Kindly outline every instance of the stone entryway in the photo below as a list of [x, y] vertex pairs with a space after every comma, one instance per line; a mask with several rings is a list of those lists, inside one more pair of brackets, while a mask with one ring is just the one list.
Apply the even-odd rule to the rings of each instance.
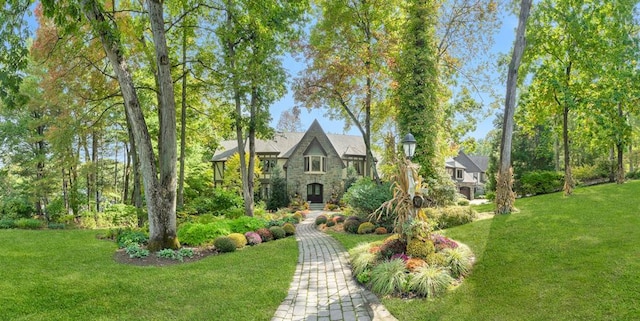
[[312, 203], [318, 203], [322, 204], [323, 202], [323, 185], [319, 183], [313, 183], [307, 185], [307, 201]]

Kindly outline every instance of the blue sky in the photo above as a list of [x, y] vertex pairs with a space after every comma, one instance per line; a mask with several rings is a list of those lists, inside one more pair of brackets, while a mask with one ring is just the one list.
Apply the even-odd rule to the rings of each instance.
[[[301, 117], [302, 127], [304, 131], [310, 126], [314, 119], [318, 120], [325, 131], [331, 133], [360, 135], [359, 131], [353, 127], [349, 132], [344, 132], [344, 122], [340, 120], [332, 120], [324, 116], [324, 110], [316, 109], [309, 111], [305, 108], [302, 108]], [[504, 13], [501, 29], [495, 33], [492, 53], [496, 54], [500, 53], [504, 54], [510, 52], [515, 36], [515, 30], [517, 26], [517, 17], [509, 13]], [[290, 88], [288, 93], [281, 99], [273, 104], [270, 108], [272, 119], [271, 126], [276, 126], [283, 110], [291, 109], [295, 104], [293, 97], [293, 93]], [[477, 140], [485, 137], [488, 131], [492, 129], [495, 111], [492, 111], [490, 116], [478, 122], [476, 130], [467, 136], [473, 137]], [[306, 66], [303, 63], [289, 57], [284, 59], [284, 64], [289, 74], [289, 89], [291, 84], [291, 80]], [[504, 97], [505, 91], [505, 83], [498, 83], [492, 85], [500, 95]], [[485, 111], [489, 109], [490, 98], [483, 98]]]

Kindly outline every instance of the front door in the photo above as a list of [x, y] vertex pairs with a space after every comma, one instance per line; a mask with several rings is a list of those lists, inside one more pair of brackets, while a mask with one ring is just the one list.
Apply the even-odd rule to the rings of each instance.
[[307, 186], [307, 201], [313, 203], [318, 203], [322, 204], [323, 202], [323, 185], [318, 183], [313, 183], [308, 185]]

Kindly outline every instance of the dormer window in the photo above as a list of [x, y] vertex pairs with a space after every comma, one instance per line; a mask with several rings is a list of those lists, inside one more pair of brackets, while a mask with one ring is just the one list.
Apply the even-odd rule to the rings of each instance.
[[461, 180], [463, 179], [463, 169], [456, 169], [456, 179]]

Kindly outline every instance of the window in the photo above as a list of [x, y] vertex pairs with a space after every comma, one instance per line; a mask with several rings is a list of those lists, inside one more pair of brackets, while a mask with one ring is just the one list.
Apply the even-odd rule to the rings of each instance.
[[262, 162], [262, 172], [265, 173], [272, 173], [274, 168], [276, 167], [277, 161], [276, 159], [263, 159]]
[[463, 179], [463, 170], [461, 169], [457, 169], [456, 172], [456, 179]]
[[326, 172], [326, 160], [324, 156], [317, 156], [313, 155], [311, 156], [305, 156], [304, 160], [304, 164], [305, 172], [319, 173], [323, 173]]

